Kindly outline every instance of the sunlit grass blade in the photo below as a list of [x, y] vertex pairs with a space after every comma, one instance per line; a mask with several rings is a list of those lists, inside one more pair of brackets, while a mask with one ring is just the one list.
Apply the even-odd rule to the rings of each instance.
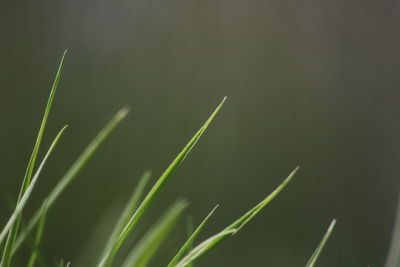
[[218, 205], [213, 208], [213, 209], [201, 223], [197, 228], [191, 235], [171, 261], [168, 265], [167, 267], [173, 267], [177, 264], [184, 254], [192, 245], [196, 238], [203, 228], [208, 220], [214, 212], [218, 206]]
[[150, 205], [159, 191], [163, 185], [171, 176], [176, 169], [184, 160], [188, 154], [205, 131], [223, 105], [227, 97], [225, 97], [208, 119], [184, 148], [178, 155], [171, 164], [164, 172], [150, 191], [140, 205], [117, 239], [112, 248], [105, 256], [99, 265], [100, 266], [110, 266], [117, 252], [123, 243], [126, 239], [128, 235], [136, 225], [139, 220]]
[[[67, 126], [65, 126], [58, 134], [51, 145], [45, 156], [43, 160], [39, 166], [30, 184], [17, 205], [13, 213], [5, 226], [0, 234], [0, 245], [8, 232], [14, 224], [25, 206], [35, 186], [39, 176], [47, 160], [61, 137]], [[3, 263], [1, 264], [5, 264], [7, 263]]]
[[[33, 171], [45, 128], [54, 98], [57, 89], [61, 74], [65, 57], [67, 51], [65, 50], [62, 57], [60, 62], [58, 68], [52, 87], [44, 113], [34, 147], [26, 169], [22, 184], [20, 190], [17, 202], [18, 203], [27, 189], [31, 181]], [[20, 214], [16, 222], [11, 229], [8, 235], [1, 262], [5, 265], [8, 266], [11, 261], [12, 255], [11, 251], [14, 245], [19, 228], [20, 220]]]
[[316, 249], [313, 254], [309, 260], [306, 265], [306, 267], [313, 267], [315, 264], [319, 256], [330, 236], [333, 230], [336, 223], [336, 219], [334, 219], [331, 223], [328, 229], [323, 238]]
[[292, 179], [299, 168], [297, 167], [284, 181], [281, 185], [277, 188], [267, 197], [257, 205], [233, 223], [219, 233], [211, 237], [204, 241], [189, 252], [176, 266], [179, 267], [184, 267], [195, 262], [198, 259], [208, 252], [222, 241], [228, 237], [236, 233], [248, 222], [268, 204], [272, 200], [281, 192]]
[[145, 235], [139, 242], [129, 255], [125, 261], [122, 265], [122, 267], [146, 267], [159, 247], [171, 231], [177, 220], [187, 206], [187, 201], [181, 200], [173, 204], [173, 205], [166, 213]]
[[151, 177], [151, 171], [146, 171], [141, 177], [134, 191], [126, 205], [114, 228], [112, 233], [108, 239], [103, 253], [102, 258], [105, 256], [106, 252], [110, 250], [113, 244], [133, 214], [138, 205], [139, 202], [142, 197], [145, 188], [148, 182]]
[[47, 206], [45, 205], [43, 208], [38, 225], [36, 234], [34, 242], [34, 247], [29, 260], [28, 263], [28, 267], [34, 267], [38, 257], [39, 253], [39, 246], [43, 235], [46, 217], [47, 210]]
[[[73, 164], [45, 200], [48, 210], [50, 209], [60, 195], [74, 179], [80, 171], [85, 165], [89, 160], [94, 153], [116, 127], [126, 116], [128, 112], [128, 108], [125, 107], [120, 110], [116, 114], [90, 143], [83, 152]], [[22, 231], [15, 244], [13, 251], [13, 253], [16, 251], [23, 241], [28, 233], [31, 231], [38, 222], [40, 218], [41, 210], [45, 204], [43, 203], [41, 207], [34, 215], [29, 222], [26, 228]]]

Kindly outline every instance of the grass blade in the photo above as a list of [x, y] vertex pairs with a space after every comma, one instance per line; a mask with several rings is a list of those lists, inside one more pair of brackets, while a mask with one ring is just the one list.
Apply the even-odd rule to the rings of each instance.
[[116, 127], [126, 116], [128, 112], [128, 108], [122, 108], [107, 124], [92, 141], [88, 146], [73, 164], [52, 191], [46, 199], [39, 210], [36, 212], [29, 222], [27, 226], [18, 238], [13, 249], [13, 253], [17, 250], [25, 238], [28, 233], [33, 229], [38, 222], [40, 218], [41, 211], [46, 201], [47, 209], [50, 209], [60, 195], [73, 180], [98, 148]]
[[168, 265], [167, 267], [173, 267], [177, 264], [184, 254], [192, 245], [194, 241], [205, 225], [208, 220], [214, 212], [218, 206], [218, 205], [213, 208], [213, 209], [201, 223], [197, 228], [190, 236], [175, 256]]
[[316, 249], [313, 254], [309, 260], [306, 265], [306, 267], [313, 267], [315, 264], [320, 254], [329, 238], [333, 230], [336, 223], [336, 219], [334, 219], [331, 223], [328, 229], [323, 238]]
[[195, 262], [199, 258], [204, 255], [226, 238], [236, 233], [248, 222], [268, 204], [272, 200], [281, 192], [292, 179], [299, 168], [297, 167], [284, 181], [280, 186], [274, 190], [271, 194], [245, 214], [233, 223], [219, 233], [211, 237], [204, 241], [189, 252], [176, 266], [179, 267], [184, 267]]
[[[65, 126], [58, 134], [51, 145], [44, 158], [34, 176], [30, 184], [25, 192], [22, 197], [20, 201], [17, 205], [13, 213], [5, 226], [0, 234], [0, 245], [4, 239], [4, 238], [16, 221], [19, 215], [22, 211], [26, 204], [31, 194], [39, 176], [48, 158], [58, 142], [61, 137], [67, 126]], [[1, 265], [5, 264], [7, 263], [1, 263], [3, 264]]]
[[393, 232], [392, 234], [390, 247], [386, 261], [385, 266], [386, 267], [400, 266], [400, 195], [399, 197], [397, 207], [396, 216], [393, 228]]
[[140, 199], [141, 199], [144, 190], [148, 182], [151, 177], [151, 171], [146, 171], [141, 177], [138, 184], [135, 189], [124, 209], [114, 229], [107, 242], [103, 253], [102, 258], [105, 256], [106, 252], [110, 250], [113, 244], [122, 231], [137, 207]]
[[182, 200], [176, 202], [166, 213], [145, 235], [139, 242], [137, 245], [128, 256], [122, 267], [146, 267], [161, 244], [165, 239], [168, 235], [177, 221], [177, 220], [187, 206], [187, 202]]
[[[58, 85], [60, 78], [62, 70], [65, 57], [67, 51], [65, 50], [62, 57], [60, 62], [58, 68], [52, 87], [45, 110], [39, 130], [33, 150], [27, 166], [22, 184], [20, 190], [17, 202], [18, 205], [23, 195], [27, 189], [31, 181], [33, 171], [43, 135], [51, 108]], [[20, 214], [16, 222], [9, 233], [3, 253], [1, 262], [7, 266], [11, 263], [12, 254], [11, 251], [14, 245], [19, 228], [20, 222]]]
[[47, 206], [45, 205], [42, 211], [41, 216], [39, 221], [37, 230], [34, 242], [34, 248], [32, 253], [28, 262], [28, 267], [34, 267], [38, 256], [39, 254], [39, 246], [42, 239], [47, 211]]
[[105, 256], [99, 265], [100, 266], [110, 266], [117, 252], [123, 243], [126, 239], [128, 235], [136, 225], [139, 220], [150, 205], [159, 191], [163, 185], [171, 176], [177, 168], [184, 160], [196, 143], [200, 138], [214, 118], [219, 111], [223, 105], [227, 97], [225, 97], [208, 119], [184, 148], [178, 155], [171, 164], [164, 172], [150, 191], [147, 195], [121, 233], [114, 244], [111, 250], [107, 252]]

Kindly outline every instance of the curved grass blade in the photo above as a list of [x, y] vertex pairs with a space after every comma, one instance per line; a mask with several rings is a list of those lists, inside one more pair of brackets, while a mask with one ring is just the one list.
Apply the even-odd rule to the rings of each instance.
[[191, 235], [171, 261], [168, 265], [167, 267], [173, 267], [177, 264], [184, 254], [192, 245], [194, 241], [205, 225], [208, 220], [214, 212], [217, 209], [218, 205], [213, 208], [213, 209], [201, 223], [197, 228]]
[[168, 235], [177, 221], [177, 220], [187, 206], [187, 201], [181, 200], [173, 204], [173, 205], [166, 213], [145, 235], [139, 242], [137, 245], [128, 256], [124, 263], [123, 262], [122, 267], [146, 267], [159, 247]]
[[284, 182], [277, 188], [267, 197], [257, 205], [233, 223], [227, 227], [219, 233], [211, 237], [204, 241], [189, 252], [176, 266], [179, 267], [184, 267], [189, 265], [193, 263], [208, 252], [222, 241], [228, 237], [235, 234], [269, 203], [272, 200], [281, 192], [292, 179], [297, 171], [298, 167], [284, 180]]
[[150, 205], [161, 188], [164, 184], [171, 176], [177, 168], [184, 160], [196, 143], [200, 138], [214, 118], [224, 104], [226, 96], [222, 101], [204, 124], [184, 148], [178, 155], [171, 164], [164, 172], [150, 191], [142, 202], [121, 233], [114, 244], [111, 250], [107, 252], [105, 256], [100, 263], [99, 266], [110, 266], [117, 252], [126, 239], [128, 235], [136, 225], [139, 220]]
[[141, 199], [144, 190], [148, 182], [152, 175], [150, 171], [145, 171], [141, 177], [134, 191], [124, 209], [113, 231], [108, 240], [101, 258], [105, 256], [106, 252], [110, 250], [113, 244], [127, 223], [137, 207], [140, 199]]
[[336, 223], [336, 219], [334, 219], [331, 223], [328, 229], [323, 238], [316, 249], [313, 254], [309, 260], [306, 265], [306, 267], [313, 267], [315, 264], [321, 252], [329, 238], [333, 230]]
[[39, 254], [39, 246], [42, 239], [43, 234], [44, 230], [45, 223], [47, 211], [47, 205], [45, 205], [42, 211], [41, 216], [39, 221], [37, 230], [34, 242], [34, 248], [27, 265], [29, 267], [34, 267]]
[[[1, 244], [4, 239], [4, 238], [16, 221], [19, 215], [22, 211], [26, 204], [34, 188], [40, 174], [47, 160], [61, 137], [67, 126], [65, 126], [58, 134], [51, 145], [44, 158], [34, 176], [30, 184], [25, 192], [22, 197], [20, 201], [17, 205], [13, 213], [8, 221], [6, 225], [3, 229], [0, 235], [0, 242]], [[4, 264], [6, 263], [1, 263]]]
[[[58, 85], [60, 78], [62, 70], [65, 57], [67, 50], [65, 50], [62, 57], [60, 62], [58, 68], [52, 87], [45, 110], [39, 130], [33, 150], [26, 169], [22, 184], [20, 190], [17, 202], [18, 203], [27, 189], [31, 181], [33, 171], [43, 135], [51, 108]], [[2, 262], [9, 265], [11, 261], [12, 255], [11, 251], [14, 245], [19, 228], [20, 222], [20, 214], [16, 222], [9, 233], [3, 253]]]
[[[116, 114], [90, 143], [83, 152], [73, 164], [55, 187], [48, 196], [45, 201], [47, 204], [47, 209], [50, 209], [60, 195], [73, 180], [89, 160], [94, 153], [116, 127], [126, 116], [128, 112], [128, 108], [124, 107], [119, 111]], [[27, 226], [21, 233], [17, 240], [13, 249], [13, 253], [17, 250], [26, 237], [26, 236], [34, 227], [38, 222], [40, 218], [40, 214], [44, 204], [44, 202], [41, 207], [34, 215], [29, 222]]]

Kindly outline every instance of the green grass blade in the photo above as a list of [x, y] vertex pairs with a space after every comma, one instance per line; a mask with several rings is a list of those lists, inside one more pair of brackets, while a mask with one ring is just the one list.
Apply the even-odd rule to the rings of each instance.
[[201, 223], [197, 228], [191, 235], [171, 261], [168, 265], [167, 267], [173, 267], [177, 264], [184, 254], [192, 245], [196, 238], [203, 228], [208, 220], [214, 212], [218, 206], [218, 205], [214, 207], [214, 208]]
[[[27, 189], [31, 181], [33, 171], [43, 135], [51, 108], [55, 94], [57, 89], [61, 74], [65, 57], [67, 51], [65, 50], [60, 62], [52, 87], [51, 91], [45, 110], [39, 130], [33, 150], [26, 169], [22, 184], [20, 190], [17, 202], [18, 203]], [[14, 245], [19, 228], [20, 222], [20, 214], [16, 222], [9, 232], [6, 243], [3, 253], [2, 262], [7, 262], [7, 266], [11, 261], [12, 254], [11, 251]]]
[[16, 221], [19, 215], [22, 211], [26, 204], [34, 188], [40, 174], [47, 160], [61, 137], [67, 126], [65, 126], [58, 134], [51, 145], [44, 158], [34, 176], [30, 184], [25, 192], [22, 197], [20, 201], [17, 205], [13, 213], [5, 226], [0, 234], [0, 245], [4, 239], [4, 238]]
[[39, 254], [39, 246], [43, 235], [46, 217], [47, 210], [47, 206], [45, 205], [42, 211], [41, 216], [39, 221], [35, 238], [34, 243], [34, 248], [32, 253], [28, 262], [28, 267], [34, 267], [38, 256]]
[[152, 175], [150, 171], [146, 171], [141, 177], [134, 191], [125, 207], [114, 228], [112, 233], [109, 238], [106, 244], [102, 257], [103, 258], [107, 252], [111, 249], [113, 244], [127, 223], [137, 207], [140, 200], [143, 194], [145, 188], [148, 182]]
[[[187, 223], [187, 234], [189, 239], [191, 235], [192, 235], [194, 231], [193, 218], [192, 216], [188, 216]], [[193, 244], [191, 244], [189, 245], [187, 250], [191, 250], [193, 248]], [[191, 264], [187, 265], [187, 267], [193, 267], [194, 265], [195, 264]]]
[[137, 245], [128, 256], [124, 263], [123, 262], [122, 267], [146, 267], [153, 256], [162, 243], [169, 234], [176, 223], [179, 217], [187, 206], [187, 202], [182, 200], [176, 202], [166, 213], [145, 235], [139, 242]]
[[219, 111], [223, 105], [227, 97], [225, 97], [208, 119], [184, 148], [178, 155], [171, 164], [164, 172], [142, 202], [130, 220], [117, 239], [112, 248], [105, 256], [101, 262], [99, 266], [110, 266], [117, 252], [123, 243], [126, 239], [128, 235], [136, 225], [139, 220], [150, 205], [159, 191], [163, 185], [171, 176], [177, 168], [184, 160], [196, 143], [200, 138], [214, 118]]
[[179, 267], [184, 267], [189, 265], [193, 263], [198, 259], [204, 255], [226, 238], [236, 233], [246, 224], [258, 213], [272, 200], [280, 193], [293, 178], [298, 169], [298, 166], [284, 181], [281, 185], [276, 188], [273, 192], [257, 205], [233, 223], [219, 233], [211, 237], [204, 241], [189, 252], [176, 266]]
[[[107, 124], [92, 141], [88, 146], [73, 164], [45, 200], [47, 204], [47, 209], [50, 209], [60, 195], [73, 180], [98, 148], [116, 127], [126, 116], [128, 112], [128, 108], [122, 108]], [[44, 202], [41, 207], [34, 215], [29, 222], [27, 226], [18, 238], [14, 247], [13, 252], [17, 250], [25, 238], [28, 233], [33, 229], [38, 222], [40, 218], [40, 214], [44, 204]]]
[[336, 222], [335, 218], [331, 223], [328, 229], [323, 238], [316, 249], [313, 254], [309, 260], [306, 265], [306, 267], [313, 267], [315, 264], [319, 256], [330, 236], [333, 230], [336, 223]]

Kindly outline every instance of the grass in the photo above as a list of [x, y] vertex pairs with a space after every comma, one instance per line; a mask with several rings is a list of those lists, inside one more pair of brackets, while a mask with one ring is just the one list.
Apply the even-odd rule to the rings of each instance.
[[[37, 266], [40, 253], [40, 244], [45, 228], [46, 215], [50, 212], [59, 197], [71, 183], [75, 180], [82, 169], [91, 158], [99, 147], [109, 136], [128, 113], [128, 108], [122, 108], [106, 125], [86, 148], [43, 201], [41, 205], [30, 219], [25, 227], [21, 226], [21, 220], [24, 208], [27, 204], [42, 170], [51, 153], [61, 139], [66, 127], [62, 129], [57, 135], [34, 174], [36, 160], [47, 121], [60, 79], [66, 52], [64, 52], [50, 94], [32, 153], [22, 183], [16, 206], [0, 234], [0, 248], [2, 252], [0, 267], [6, 267], [13, 266], [13, 260], [16, 253], [36, 229], [33, 240], [32, 252], [26, 264], [30, 267]], [[158, 251], [188, 206], [185, 199], [176, 201], [144, 235], [125, 257], [120, 251], [129, 237], [135, 230], [143, 217], [150, 209], [155, 198], [162, 190], [163, 186], [171, 180], [175, 171], [184, 161], [220, 111], [226, 100], [225, 96], [210, 116], [166, 169], [146, 195], [145, 190], [151, 176], [149, 170], [144, 173], [113, 228], [103, 249], [96, 259], [98, 267], [107, 267], [116, 266], [116, 258], [120, 259], [122, 267], [146, 267], [156, 257]], [[273, 192], [235, 221], [217, 233], [194, 246], [196, 239], [201, 231], [205, 228], [217, 207], [215, 207], [195, 229], [191, 230], [187, 240], [177, 251], [166, 267], [191, 267], [197, 261], [230, 237], [236, 234], [251, 220], [265, 208], [292, 180], [298, 170], [298, 166]], [[314, 266], [334, 227], [336, 221], [334, 220], [320, 243], [308, 262], [305, 266], [310, 267]], [[74, 265], [61, 259], [58, 266], [72, 266]], [[187, 224], [192, 227], [191, 223]]]

